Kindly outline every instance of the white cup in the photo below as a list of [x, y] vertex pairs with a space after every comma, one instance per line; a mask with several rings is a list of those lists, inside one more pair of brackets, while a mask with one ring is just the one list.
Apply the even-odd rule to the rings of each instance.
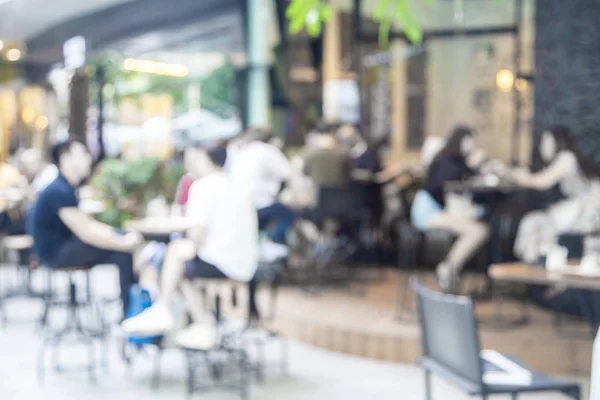
[[595, 254], [588, 254], [583, 257], [581, 261], [580, 268], [581, 272], [593, 272], [597, 271], [598, 267], [598, 256]]
[[567, 266], [568, 254], [568, 250], [566, 247], [555, 245], [550, 250], [547, 255], [546, 260], [546, 269], [550, 271], [554, 271], [562, 269]]

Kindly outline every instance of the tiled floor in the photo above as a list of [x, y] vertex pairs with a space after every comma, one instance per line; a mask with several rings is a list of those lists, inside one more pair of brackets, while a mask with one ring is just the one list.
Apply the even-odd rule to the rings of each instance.
[[[39, 384], [36, 375], [36, 360], [40, 337], [31, 322], [15, 322], [0, 331], [0, 400], [57, 400], [80, 399], [100, 400], [165, 399], [185, 399], [184, 383], [185, 373], [183, 357], [177, 350], [168, 351], [164, 356], [162, 366], [163, 374], [162, 387], [157, 391], [151, 391], [149, 383], [152, 365], [149, 358], [140, 358], [130, 374], [119, 358], [114, 341], [109, 353], [109, 371], [100, 375], [97, 385], [91, 385], [85, 374], [56, 374], [50, 370], [43, 385]], [[251, 399], [260, 400], [291, 400], [300, 399], [323, 400], [356, 400], [375, 399], [380, 400], [423, 399], [423, 380], [421, 371], [416, 366], [396, 364], [341, 355], [294, 342], [291, 346], [290, 376], [282, 376], [275, 370], [262, 385], [252, 384]], [[8, 304], [10, 316], [33, 320], [39, 311], [38, 306], [30, 301], [18, 301]], [[461, 400], [470, 398], [439, 380], [435, 380], [434, 397], [441, 400]], [[84, 354], [81, 350], [66, 345], [62, 353], [64, 362], [74, 362]], [[196, 396], [205, 399], [237, 399], [236, 394], [215, 392]], [[113, 275], [98, 274], [95, 279], [96, 285], [103, 288], [112, 286]], [[557, 400], [564, 397], [552, 395], [523, 396], [522, 399]], [[582, 383], [588, 388], [584, 378]]]

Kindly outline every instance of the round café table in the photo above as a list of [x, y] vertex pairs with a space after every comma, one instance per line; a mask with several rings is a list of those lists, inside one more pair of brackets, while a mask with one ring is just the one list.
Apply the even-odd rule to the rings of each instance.
[[146, 218], [127, 221], [124, 225], [124, 230], [129, 231], [138, 232], [148, 241], [156, 241], [166, 243], [170, 242], [170, 236], [175, 233], [183, 233], [181, 227], [184, 223], [185, 219], [182, 217], [148, 217]]

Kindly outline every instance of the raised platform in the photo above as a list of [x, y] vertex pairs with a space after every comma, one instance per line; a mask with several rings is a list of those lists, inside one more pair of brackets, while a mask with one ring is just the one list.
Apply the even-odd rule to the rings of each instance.
[[[316, 295], [294, 288], [283, 288], [279, 296], [277, 316], [273, 323], [275, 328], [290, 337], [322, 348], [363, 357], [407, 363], [417, 362], [420, 356], [420, 331], [415, 317], [400, 322], [396, 317], [396, 303], [399, 278], [406, 285], [407, 279], [391, 270], [381, 274], [379, 279], [368, 284], [364, 293], [359, 290], [328, 289]], [[483, 348], [495, 349], [504, 353], [520, 357], [524, 363], [542, 372], [566, 374], [590, 374], [593, 340], [586, 325], [580, 322], [564, 321], [569, 328], [580, 333], [577, 337], [562, 337], [553, 331], [551, 314], [544, 310], [530, 306], [531, 322], [523, 327], [498, 329], [486, 324], [480, 324]], [[494, 304], [482, 302], [477, 305], [477, 316], [482, 320], [491, 320]], [[517, 303], [505, 303], [503, 308], [507, 314], [516, 314], [518, 309]], [[421, 276], [427, 282], [433, 283], [433, 275]], [[263, 302], [265, 293], [261, 293], [259, 301]]]

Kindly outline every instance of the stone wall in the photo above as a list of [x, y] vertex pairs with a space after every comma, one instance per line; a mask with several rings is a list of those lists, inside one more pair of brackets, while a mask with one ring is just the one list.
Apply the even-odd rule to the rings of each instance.
[[583, 149], [600, 165], [600, 86], [600, 0], [571, 1], [557, 0], [539, 0], [535, 20], [536, 31], [535, 58], [536, 67], [535, 76], [535, 105], [534, 130], [537, 138], [546, 127], [555, 124], [567, 125], [573, 129]]

